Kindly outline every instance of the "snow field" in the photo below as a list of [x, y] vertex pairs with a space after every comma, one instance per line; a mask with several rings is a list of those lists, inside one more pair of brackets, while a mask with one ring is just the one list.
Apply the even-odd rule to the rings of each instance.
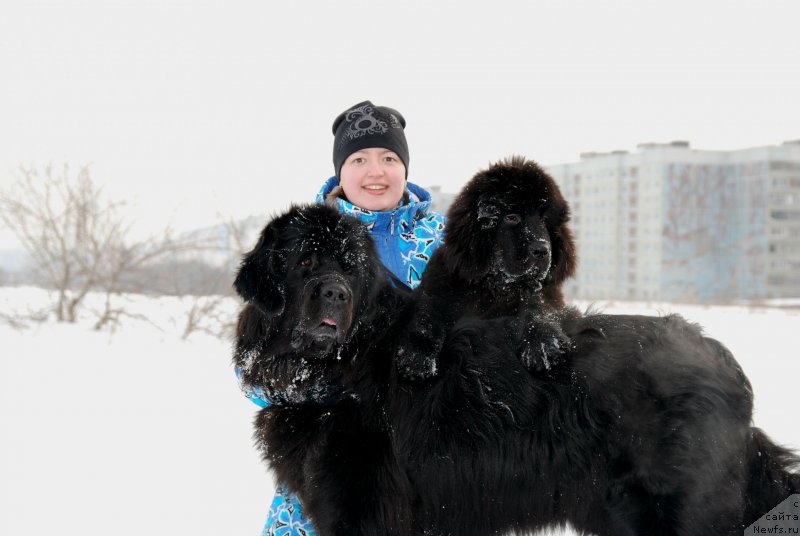
[[[58, 324], [50, 320], [17, 330], [0, 320], [0, 434], [0, 534], [14, 536], [57, 534], [106, 535], [176, 534], [257, 536], [265, 519], [274, 485], [251, 443], [251, 421], [257, 408], [240, 394], [230, 363], [231, 342], [197, 333], [181, 341], [181, 317], [187, 307], [187, 300], [127, 296], [128, 307], [152, 320], [126, 318], [114, 333], [92, 331], [92, 315], [84, 315], [76, 325]], [[753, 383], [756, 399], [755, 421], [777, 442], [800, 447], [796, 386], [800, 373], [795, 337], [800, 325], [800, 311], [795, 309], [687, 306], [670, 304], [598, 303], [607, 313], [679, 313], [705, 327], [707, 333], [728, 345]], [[36, 288], [0, 288], [0, 313], [12, 316], [43, 308], [47, 294]], [[238, 307], [233, 299], [229, 305], [232, 316]]]

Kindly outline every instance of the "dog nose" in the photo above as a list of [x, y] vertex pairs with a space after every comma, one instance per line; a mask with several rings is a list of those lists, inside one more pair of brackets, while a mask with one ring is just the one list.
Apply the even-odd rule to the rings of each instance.
[[348, 303], [351, 299], [351, 294], [346, 285], [338, 281], [331, 280], [323, 282], [320, 286], [319, 295], [324, 300], [333, 303]]
[[531, 250], [532, 255], [537, 258], [545, 258], [549, 254], [550, 250], [549, 246], [545, 243], [537, 242], [532, 245]]

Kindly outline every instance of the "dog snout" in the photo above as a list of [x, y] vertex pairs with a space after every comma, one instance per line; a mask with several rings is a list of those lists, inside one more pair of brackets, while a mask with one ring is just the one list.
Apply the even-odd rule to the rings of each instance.
[[352, 297], [350, 290], [344, 283], [336, 280], [326, 280], [321, 283], [319, 289], [319, 294], [320, 299], [334, 305], [342, 305], [350, 302]]
[[550, 246], [545, 242], [534, 242], [531, 247], [531, 253], [535, 258], [539, 259], [546, 258], [550, 253]]

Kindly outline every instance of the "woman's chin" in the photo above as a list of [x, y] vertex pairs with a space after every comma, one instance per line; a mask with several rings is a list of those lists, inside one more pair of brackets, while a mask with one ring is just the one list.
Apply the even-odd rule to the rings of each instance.
[[360, 203], [353, 203], [357, 206], [363, 209], [374, 211], [389, 211], [397, 207], [399, 199], [393, 203], [390, 200], [378, 198], [368, 198], [366, 199], [362, 199]]

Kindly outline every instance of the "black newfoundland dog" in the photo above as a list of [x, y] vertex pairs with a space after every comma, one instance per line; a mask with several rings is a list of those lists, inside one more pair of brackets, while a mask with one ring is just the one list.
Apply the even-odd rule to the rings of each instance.
[[450, 302], [451, 316], [460, 317], [466, 312], [488, 317], [515, 315], [521, 308], [554, 309], [564, 306], [561, 284], [575, 272], [576, 252], [569, 225], [569, 207], [554, 180], [535, 162], [516, 156], [497, 163], [477, 173], [463, 188], [448, 210], [444, 242], [428, 265], [421, 286], [425, 293]]
[[555, 181], [534, 162], [516, 155], [477, 173], [463, 188], [449, 209], [443, 245], [432, 256], [416, 296], [415, 314], [401, 342], [398, 363], [401, 373], [408, 378], [428, 378], [436, 374], [436, 359], [447, 332], [459, 318], [466, 316], [493, 318], [504, 316], [519, 316], [522, 331], [516, 339], [522, 344], [516, 351], [531, 371], [547, 370], [557, 362], [570, 344], [559, 325], [564, 315], [573, 313], [564, 307], [562, 283], [574, 273], [576, 265], [575, 245], [568, 225], [569, 207]]
[[275, 475], [300, 497], [306, 512], [323, 535], [483, 535], [526, 530], [568, 522], [584, 533], [607, 535], [662, 534], [735, 534], [800, 487], [800, 478], [787, 471], [797, 460], [751, 425], [752, 397], [749, 383], [728, 350], [676, 315], [662, 318], [600, 315], [564, 318], [562, 328], [574, 345], [546, 375], [531, 374], [518, 356], [518, 317], [462, 318], [448, 332], [438, 357], [437, 375], [426, 381], [408, 381], [398, 373], [395, 360], [401, 335], [415, 316], [416, 301], [387, 282], [367, 233], [359, 223], [324, 205], [296, 207], [267, 225], [255, 249], [245, 256], [234, 286], [247, 303], [239, 317], [235, 358], [246, 383], [263, 387], [274, 404], [260, 411], [255, 424], [257, 442]]

